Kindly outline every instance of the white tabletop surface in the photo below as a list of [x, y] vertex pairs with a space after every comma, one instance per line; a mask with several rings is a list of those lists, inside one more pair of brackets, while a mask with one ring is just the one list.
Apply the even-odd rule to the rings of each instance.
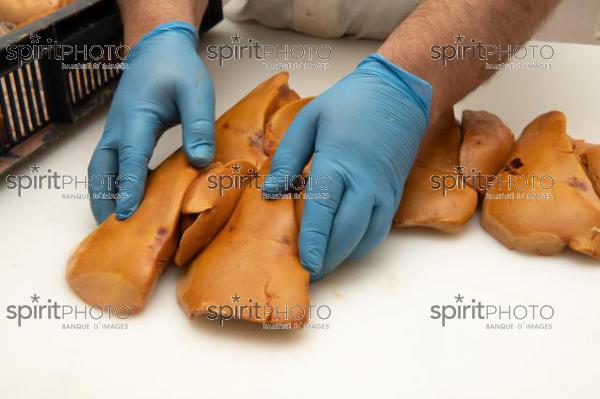
[[[552, 257], [538, 257], [509, 251], [481, 229], [476, 216], [458, 236], [420, 230], [395, 231], [374, 253], [342, 268], [311, 287], [312, 303], [329, 305], [333, 312], [326, 329], [308, 329], [294, 333], [269, 333], [250, 323], [232, 322], [221, 328], [207, 321], [189, 321], [175, 302], [175, 284], [180, 271], [170, 267], [163, 275], [144, 313], [126, 320], [126, 329], [66, 330], [58, 320], [24, 320], [22, 326], [7, 318], [10, 305], [31, 305], [30, 295], [39, 295], [42, 302], [50, 298], [64, 305], [84, 305], [70, 290], [63, 275], [69, 252], [95, 227], [86, 199], [61, 199], [62, 193], [83, 194], [85, 190], [28, 190], [18, 197], [15, 191], [7, 190], [3, 181], [0, 191], [0, 398], [216, 398], [240, 396], [247, 398], [281, 397], [524, 398], [597, 398], [600, 366], [600, 264], [582, 255], [566, 253]], [[600, 46], [552, 44], [555, 50], [551, 71], [504, 71], [467, 98], [456, 108], [485, 109], [498, 114], [517, 133], [538, 114], [555, 108], [566, 112], [571, 135], [600, 143]], [[364, 55], [376, 50], [378, 42], [318, 39], [254, 26], [223, 23], [203, 39], [203, 47], [211, 43], [228, 44], [233, 33], [265, 43], [329, 43], [334, 49], [326, 71], [292, 70], [290, 85], [304, 96], [318, 94], [349, 72]], [[555, 310], [551, 330], [489, 330], [481, 320], [450, 320], [445, 327], [430, 317], [433, 304], [454, 304], [457, 295], [495, 305], [548, 304]], [[87, 164], [102, 131], [106, 113], [106, 108], [71, 128], [68, 136], [30, 161], [58, 173], [85, 176]], [[217, 113], [221, 113], [271, 73], [255, 60], [229, 61], [224, 67], [207, 61], [217, 90]], [[180, 128], [174, 128], [161, 139], [153, 160], [153, 166], [180, 145]], [[31, 174], [26, 165], [12, 174]]]

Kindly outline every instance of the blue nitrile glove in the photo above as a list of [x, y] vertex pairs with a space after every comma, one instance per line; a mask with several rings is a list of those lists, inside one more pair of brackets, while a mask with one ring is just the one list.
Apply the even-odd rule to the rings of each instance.
[[[196, 29], [190, 23], [174, 22], [161, 25], [146, 35], [133, 47], [127, 60], [128, 68], [121, 77], [109, 112], [105, 130], [89, 164], [89, 189], [93, 214], [99, 223], [115, 211], [118, 219], [125, 219], [132, 215], [140, 204], [144, 193], [149, 161], [159, 136], [167, 129], [180, 122], [183, 129], [183, 147], [189, 161], [200, 168], [211, 162], [214, 154], [214, 92], [211, 79], [207, 70], [198, 55], [199, 42]], [[105, 176], [119, 175], [120, 188], [115, 189], [113, 184], [108, 184], [108, 179], [102, 184], [102, 178], [92, 176]], [[97, 196], [112, 197], [108, 199], [98, 199]]]
[[282, 140], [274, 156], [269, 177], [265, 181], [263, 191], [269, 194], [281, 192], [292, 178], [301, 174], [302, 169], [314, 154], [309, 180], [313, 186], [308, 185], [299, 237], [299, 254], [301, 262], [311, 273], [313, 279], [318, 279], [335, 268], [346, 258], [359, 256], [369, 251], [384, 239], [390, 229], [393, 217], [399, 204], [406, 179], [429, 121], [429, 111], [432, 88], [429, 83], [405, 71], [377, 53], [365, 58], [353, 72], [304, 107], [297, 116]]

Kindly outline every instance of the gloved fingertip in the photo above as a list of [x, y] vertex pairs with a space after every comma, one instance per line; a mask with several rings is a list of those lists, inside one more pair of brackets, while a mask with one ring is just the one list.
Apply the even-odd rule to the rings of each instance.
[[132, 197], [130, 197], [123, 200], [117, 200], [117, 204], [116, 208], [115, 213], [117, 220], [121, 221], [125, 220], [129, 218], [134, 214], [140, 204]]
[[[186, 156], [191, 163], [198, 167], [204, 167], [208, 165], [212, 162], [215, 153], [214, 134], [214, 122], [210, 119], [196, 118], [195, 122], [183, 122], [183, 145]], [[188, 119], [192, 119], [191, 116], [181, 118]], [[192, 111], [185, 111], [184, 116]]]
[[301, 264], [310, 272], [312, 278], [313, 276], [317, 276], [321, 273], [323, 264], [323, 260], [318, 250], [314, 248], [304, 248], [300, 247], [299, 255]]
[[117, 220], [121, 221], [126, 220], [130, 217], [132, 216], [135, 211], [130, 209], [131, 210], [127, 210], [121, 211], [116, 212], [116, 216]]
[[213, 145], [205, 144], [202, 144], [194, 146], [187, 146], [185, 149], [186, 155], [188, 159], [194, 166], [199, 167], [205, 167], [209, 165], [212, 161], [214, 157], [215, 149]]

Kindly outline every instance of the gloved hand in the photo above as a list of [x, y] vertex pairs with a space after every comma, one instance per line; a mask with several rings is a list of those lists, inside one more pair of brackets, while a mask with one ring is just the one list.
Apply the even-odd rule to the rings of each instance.
[[282, 192], [294, 176], [298, 176], [313, 154], [312, 168], [308, 180], [299, 238], [299, 254], [301, 262], [311, 273], [313, 280], [318, 279], [335, 268], [346, 258], [359, 256], [369, 251], [385, 238], [390, 229], [393, 217], [399, 204], [406, 179], [429, 121], [429, 111], [432, 89], [429, 83], [405, 71], [377, 53], [365, 58], [353, 72], [304, 107], [297, 116], [282, 140], [274, 156], [269, 177], [264, 181], [263, 192], [273, 194]]
[[[200, 168], [211, 162], [214, 154], [214, 91], [209, 74], [197, 53], [199, 44], [196, 28], [182, 21], [161, 25], [146, 35], [133, 47], [127, 60], [128, 68], [121, 77], [111, 105], [104, 133], [91, 159], [88, 170], [92, 212], [99, 223], [114, 212], [119, 220], [126, 219], [132, 215], [140, 204], [144, 193], [149, 161], [151, 157], [157, 140], [165, 130], [181, 122], [183, 130], [183, 147], [189, 161]], [[114, 179], [110, 185], [107, 176], [118, 175], [120, 188], [115, 188]]]

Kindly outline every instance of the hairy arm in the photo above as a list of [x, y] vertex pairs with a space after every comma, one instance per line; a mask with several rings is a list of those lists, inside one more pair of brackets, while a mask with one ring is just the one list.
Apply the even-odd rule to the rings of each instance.
[[117, 0], [120, 7], [125, 31], [124, 33], [126, 45], [133, 47], [142, 36], [161, 24], [173, 21], [181, 21], [190, 23], [195, 26], [199, 26], [208, 4], [208, 0]]
[[506, 61], [506, 53], [501, 60], [499, 55], [482, 61], [476, 57], [450, 62], [444, 67], [441, 61], [431, 59], [431, 47], [435, 45], [452, 44], [454, 36], [461, 34], [465, 37], [464, 44], [468, 45], [473, 37], [485, 44], [504, 46], [521, 44], [530, 38], [538, 27], [558, 4], [561, 0], [424, 0], [415, 10], [390, 36], [379, 49], [380, 53], [399, 66], [431, 83], [433, 88], [431, 111], [431, 122], [435, 121], [442, 112], [453, 105], [479, 86], [493, 74], [494, 70], [486, 69], [485, 62], [497, 63]]

